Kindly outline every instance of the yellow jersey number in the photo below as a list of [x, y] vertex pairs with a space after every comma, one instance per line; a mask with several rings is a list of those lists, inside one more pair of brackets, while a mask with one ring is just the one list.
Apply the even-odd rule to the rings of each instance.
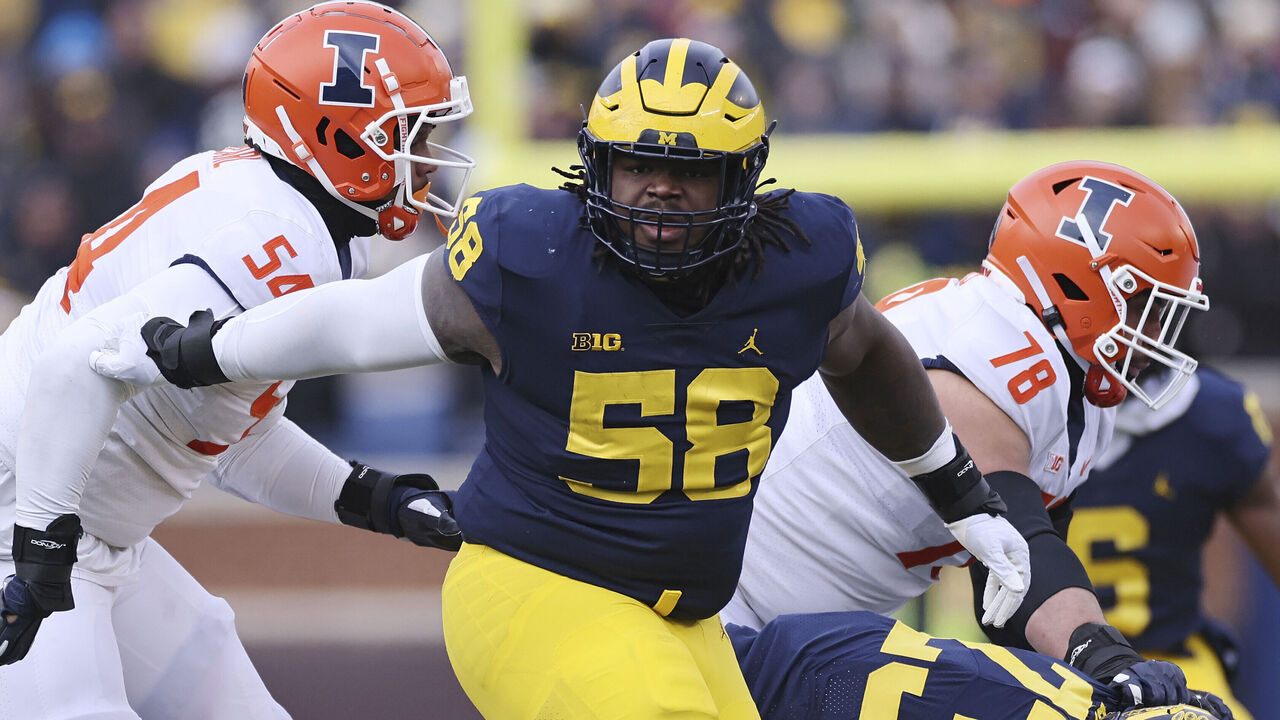
[[[1089, 682], [1062, 665], [1054, 665], [1053, 669], [1063, 680], [1057, 685], [1030, 668], [1006, 648], [990, 644], [963, 642], [965, 646], [981, 652], [1005, 670], [1024, 687], [1052, 704], [1037, 701], [1025, 720], [1061, 720], [1063, 716], [1058, 707], [1074, 720], [1086, 720], [1092, 706], [1092, 687]], [[928, 667], [895, 661], [869, 672], [858, 720], [892, 720], [898, 718], [903, 693], [922, 696], [929, 671]], [[931, 637], [897, 621], [890, 631], [879, 650], [886, 655], [930, 663], [935, 662], [942, 650], [927, 645]], [[955, 720], [972, 720], [957, 714]]]
[[448, 232], [446, 244], [448, 255], [448, 263], [454, 280], [461, 282], [466, 274], [483, 252], [483, 242], [478, 228], [472, 219], [483, 197], [471, 197], [461, 203], [458, 216]]
[[1116, 605], [1105, 612], [1105, 619], [1127, 637], [1139, 636], [1149, 625], [1151, 618], [1149, 602], [1150, 587], [1148, 570], [1141, 562], [1131, 557], [1095, 558], [1092, 551], [1095, 543], [1110, 541], [1118, 553], [1130, 553], [1145, 547], [1149, 540], [1149, 525], [1145, 517], [1131, 506], [1083, 507], [1075, 510], [1069, 530], [1068, 544], [1079, 558], [1094, 585], [1115, 587]]
[[[686, 436], [692, 446], [685, 454], [681, 491], [692, 500], [739, 498], [749, 493], [751, 480], [762, 472], [771, 449], [771, 430], [766, 426], [778, 389], [778, 380], [767, 368], [711, 368], [702, 370], [686, 389]], [[609, 405], [637, 405], [642, 418], [675, 413], [676, 375], [674, 370], [645, 371], [606, 373], [576, 372], [570, 411], [570, 423], [566, 450], [593, 458], [639, 460], [637, 488], [624, 491], [599, 488], [586, 481], [560, 476], [575, 492], [605, 500], [646, 505], [674, 486], [674, 443], [655, 427], [606, 427], [603, 418]], [[747, 478], [725, 488], [714, 486], [716, 458], [745, 449], [747, 453]], [[749, 401], [754, 407], [751, 419], [739, 423], [717, 424], [717, 412], [722, 402]]]

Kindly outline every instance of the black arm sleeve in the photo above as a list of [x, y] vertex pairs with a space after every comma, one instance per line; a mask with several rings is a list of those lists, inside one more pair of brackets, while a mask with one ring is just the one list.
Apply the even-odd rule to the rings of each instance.
[[[1027, 476], [1012, 471], [1002, 471], [984, 475], [989, 484], [1004, 500], [1008, 508], [1006, 518], [1026, 539], [1029, 547], [1032, 572], [1030, 588], [1020, 607], [1003, 628], [981, 626], [992, 642], [1003, 646], [1032, 649], [1025, 636], [1026, 625], [1030, 616], [1047, 599], [1061, 590], [1071, 587], [1081, 587], [1092, 591], [1092, 586], [1082, 564], [1066, 543], [1065, 536], [1071, 513], [1069, 501], [1049, 511], [1045, 508], [1039, 487]], [[975, 617], [982, 617], [982, 597], [987, 577], [986, 567], [976, 562], [970, 566], [970, 577], [973, 585]]]

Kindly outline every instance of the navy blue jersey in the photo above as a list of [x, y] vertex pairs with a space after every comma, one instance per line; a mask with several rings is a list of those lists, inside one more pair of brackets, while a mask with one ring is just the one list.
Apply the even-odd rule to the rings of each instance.
[[[1211, 369], [1198, 370], [1199, 389], [1188, 408], [1172, 422], [1146, 435], [1134, 435], [1126, 452], [1104, 469], [1094, 469], [1074, 500], [1075, 513], [1069, 535], [1072, 546], [1086, 566], [1109, 622], [1123, 632], [1139, 651], [1181, 652], [1184, 639], [1201, 628], [1201, 550], [1213, 527], [1216, 514], [1240, 500], [1260, 477], [1270, 451], [1262, 436], [1270, 435], [1255, 399], [1238, 384]], [[1118, 435], [1115, 442], [1125, 442], [1125, 436]]]
[[598, 252], [599, 242], [579, 223], [583, 204], [573, 194], [521, 185], [479, 193], [465, 203], [451, 234], [445, 261], [501, 347], [501, 373], [484, 370], [486, 442], [457, 498], [457, 517], [467, 538], [560, 574], [621, 592], [676, 618], [706, 618], [719, 610], [732, 594], [738, 576], [756, 483], [787, 416], [792, 388], [815, 371], [826, 349], [828, 322], [854, 300], [861, 287], [862, 257], [851, 210], [828, 196], [796, 193], [787, 212], [813, 243], [789, 237], [790, 253], [769, 245], [759, 275], [726, 282], [703, 309], [685, 316], [672, 312], [647, 285]]
[[781, 615], [757, 632], [737, 625], [726, 626], [747, 683], [763, 720], [840, 720], [871, 717], [881, 720], [954, 720], [961, 717], [988, 720], [1086, 720], [1104, 715], [1119, 700], [1103, 685], [1056, 659], [1030, 651], [931, 637], [890, 618], [866, 611]]

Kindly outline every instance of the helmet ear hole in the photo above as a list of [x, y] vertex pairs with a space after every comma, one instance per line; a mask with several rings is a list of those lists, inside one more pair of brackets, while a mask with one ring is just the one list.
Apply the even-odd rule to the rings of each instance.
[[331, 121], [328, 117], [323, 117], [317, 125], [316, 128], [316, 135], [319, 142], [322, 146], [328, 146], [328, 140], [326, 136], [326, 132]]
[[1089, 300], [1088, 295], [1072, 280], [1064, 274], [1060, 273], [1054, 273], [1053, 277], [1066, 298], [1071, 300], [1080, 301], [1085, 301]]
[[349, 159], [353, 160], [362, 157], [365, 153], [364, 149], [348, 134], [343, 129], [338, 129], [334, 134], [334, 139], [335, 149], [341, 154]]

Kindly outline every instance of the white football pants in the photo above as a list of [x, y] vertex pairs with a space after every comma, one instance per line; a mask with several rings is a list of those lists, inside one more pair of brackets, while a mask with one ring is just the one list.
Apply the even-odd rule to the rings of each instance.
[[[32, 720], [166, 720], [287, 719], [290, 715], [272, 699], [235, 633], [233, 612], [225, 601], [210, 594], [153, 539], [145, 539], [138, 573], [114, 589], [78, 578], [72, 580], [75, 609], [54, 613], [42, 622], [27, 658], [0, 668], [0, 718]], [[12, 561], [0, 559], [0, 579], [14, 572]]]

